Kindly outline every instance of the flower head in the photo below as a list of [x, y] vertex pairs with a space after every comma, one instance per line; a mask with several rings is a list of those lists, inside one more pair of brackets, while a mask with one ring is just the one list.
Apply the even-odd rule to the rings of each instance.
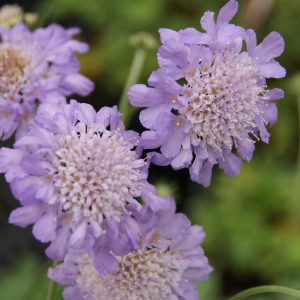
[[[277, 117], [277, 107], [270, 101], [279, 99], [283, 97], [283, 92], [278, 89], [268, 90], [265, 79], [272, 78], [281, 78], [285, 76], [285, 71], [275, 59], [283, 52], [284, 42], [281, 36], [275, 31], [268, 35], [261, 44], [257, 46], [255, 32], [228, 23], [236, 13], [238, 8], [238, 3], [234, 0], [230, 0], [221, 10], [215, 24], [213, 12], [206, 12], [200, 23], [206, 32], [199, 32], [195, 29], [189, 28], [177, 32], [167, 29], [160, 29], [162, 45], [158, 52], [159, 69], [153, 72], [148, 81], [149, 87], [140, 84], [132, 86], [129, 92], [129, 99], [133, 105], [147, 108], [141, 112], [140, 119], [146, 130], [142, 135], [142, 145], [146, 148], [151, 149], [160, 148], [161, 153], [152, 154], [153, 162], [159, 164], [170, 164], [175, 169], [189, 167], [191, 179], [205, 186], [210, 184], [213, 165], [217, 164], [230, 176], [238, 175], [241, 167], [241, 158], [250, 161], [255, 147], [255, 142], [260, 139], [267, 143], [270, 137], [265, 126], [275, 124]], [[242, 49], [245, 42], [247, 50]]]
[[28, 122], [35, 110], [37, 104], [49, 101], [65, 103], [65, 96], [75, 93], [82, 95], [87, 95], [93, 88], [93, 83], [88, 79], [79, 73], [79, 63], [75, 55], [76, 51], [82, 53], [87, 51], [87, 45], [78, 41], [73, 40], [72, 36], [80, 31], [76, 28], [66, 29], [58, 25], [53, 24], [45, 28], [40, 28], [30, 32], [27, 26], [21, 23], [15, 26], [11, 29], [1, 27], [0, 30], [1, 41], [0, 46], [0, 113], [1, 117], [0, 124], [0, 139], [6, 139], [10, 137], [16, 129], [20, 130]]
[[27, 132], [14, 144], [14, 149], [2, 148], [0, 152], [0, 171], [6, 172], [6, 178], [10, 185], [13, 193], [23, 206], [13, 211], [10, 217], [10, 222], [23, 227], [34, 222], [33, 231], [36, 238], [43, 242], [52, 242], [47, 251], [48, 256], [61, 260], [69, 246], [79, 248], [101, 235], [103, 219], [111, 219], [118, 222], [127, 211], [126, 207], [129, 203], [139, 205], [137, 198], [142, 197], [146, 199], [150, 197], [151, 187], [146, 181], [147, 176], [146, 164], [143, 159], [139, 159], [139, 135], [132, 131], [126, 131], [116, 108], [104, 107], [97, 112], [88, 104], [80, 104], [72, 100], [70, 104], [58, 104], [50, 103], [41, 105]]
[[95, 243], [93, 253], [84, 252], [74, 253], [67, 256], [63, 264], [49, 271], [49, 276], [60, 283], [68, 286], [63, 293], [66, 300], [99, 299], [125, 300], [134, 299], [147, 299], [151, 300], [162, 299], [198, 299], [198, 290], [195, 284], [198, 281], [206, 280], [211, 269], [200, 245], [204, 237], [203, 229], [198, 226], [192, 226], [187, 218], [182, 214], [175, 214], [174, 204], [171, 199], [165, 198], [164, 208], [154, 211], [146, 206], [137, 211], [132, 210], [132, 215], [117, 224], [112, 221], [106, 221], [106, 232]]

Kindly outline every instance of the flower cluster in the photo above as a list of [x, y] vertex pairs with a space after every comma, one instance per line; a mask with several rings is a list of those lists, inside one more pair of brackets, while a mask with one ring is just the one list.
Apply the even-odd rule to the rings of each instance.
[[78, 60], [75, 55], [76, 52], [81, 53], [86, 52], [88, 48], [86, 44], [72, 39], [72, 36], [79, 33], [79, 29], [75, 28], [65, 29], [58, 25], [54, 24], [44, 28], [39, 28], [32, 32], [29, 29], [25, 24], [20, 23], [9, 29], [0, 26], [0, 35], [1, 39], [0, 50], [0, 139], [8, 139], [17, 129], [19, 134], [24, 131], [24, 129], [35, 112], [37, 104], [50, 101], [58, 103], [65, 103], [65, 97], [74, 93], [82, 95], [88, 95], [92, 90], [94, 85], [89, 79], [78, 73], [80, 68]]
[[93, 251], [89, 252], [76, 251], [68, 253], [64, 263], [49, 271], [49, 277], [62, 284], [70, 286], [64, 291], [65, 300], [98, 299], [113, 299], [117, 300], [142, 299], [198, 299], [198, 291], [194, 283], [201, 280], [206, 280], [211, 270], [201, 248], [199, 246], [205, 235], [200, 226], [192, 226], [186, 217], [182, 214], [175, 214], [175, 208], [173, 200], [168, 197], [162, 200], [163, 207], [153, 210], [147, 206], [139, 210], [133, 206], [129, 209], [131, 214], [118, 223], [106, 219], [105, 226], [105, 233], [94, 244]]
[[[204, 236], [202, 229], [192, 225], [184, 215], [176, 213], [173, 199], [157, 197], [154, 187], [147, 182], [147, 164], [140, 156], [139, 135], [133, 131], [126, 131], [116, 108], [103, 107], [97, 112], [89, 105], [72, 100], [69, 104], [45, 103], [41, 105], [26, 131], [16, 142], [13, 149], [3, 147], [0, 151], [0, 171], [4, 173], [14, 195], [23, 206], [11, 212], [10, 223], [23, 227], [33, 223], [33, 235], [42, 242], [51, 242], [45, 253], [51, 258], [64, 262], [51, 276], [61, 284], [65, 284], [56, 273], [62, 270], [71, 274], [72, 284], [66, 291], [65, 299], [86, 299], [88, 294], [94, 299], [155, 299], [167, 299], [176, 295], [182, 299], [192, 299], [189, 295], [196, 299], [196, 287], [193, 282], [206, 279], [211, 270], [200, 246]], [[74, 265], [78, 261], [78, 271], [73, 274]], [[80, 292], [75, 298], [74, 293], [78, 288]], [[140, 203], [139, 199], [143, 199], [144, 204]]]
[[[49, 278], [65, 286], [64, 295], [65, 300], [107, 299], [118, 300], [145, 299], [149, 300], [166, 299], [191, 300], [199, 298], [196, 282], [206, 280], [212, 270], [201, 246], [205, 235], [201, 227], [192, 225], [184, 214], [176, 212], [175, 201], [168, 196], [160, 198], [155, 187], [148, 182], [149, 164], [170, 165], [175, 169], [189, 167], [192, 180], [209, 186], [213, 166], [217, 164], [230, 176], [238, 174], [241, 166], [241, 159], [250, 160], [253, 152], [255, 139], [270, 140], [266, 127], [277, 120], [276, 106], [272, 101], [284, 97], [280, 89], [269, 90], [266, 85], [266, 78], [282, 78], [286, 72], [274, 59], [282, 53], [285, 44], [278, 33], [272, 33], [257, 47], [254, 31], [228, 24], [238, 9], [236, 0], [230, 0], [221, 10], [215, 24], [213, 13], [207, 11], [200, 21], [205, 33], [189, 28], [177, 32], [167, 29], [160, 29], [162, 44], [158, 53], [159, 69], [153, 72], [149, 80], [149, 87], [138, 84], [129, 89], [129, 98], [133, 105], [147, 108], [140, 113], [140, 120], [146, 129], [141, 136], [133, 130], [126, 130], [117, 107], [103, 107], [97, 112], [91, 105], [71, 100], [68, 104], [65, 97], [75, 93], [85, 96], [92, 90], [94, 83], [79, 73], [79, 64], [74, 52], [86, 52], [87, 45], [71, 38], [80, 31], [76, 28], [65, 30], [57, 24], [31, 31], [21, 22], [10, 29], [1, 27], [0, 64], [0, 139], [7, 139], [17, 130], [16, 140], [12, 148], [0, 148], [0, 172], [4, 174], [13, 194], [21, 206], [11, 213], [9, 222], [21, 227], [32, 225], [35, 238], [44, 243], [49, 243], [46, 253], [50, 258], [59, 261], [58, 266], [49, 270]], [[157, 149], [161, 152], [152, 151], [145, 154], [144, 149]], [[245, 41], [248, 50], [241, 50]]]
[[[213, 12], [206, 12], [201, 19], [201, 24], [205, 32], [199, 32], [193, 28], [182, 29], [178, 32], [167, 29], [160, 29], [162, 45], [158, 52], [159, 69], [153, 72], [148, 81], [149, 87], [139, 84], [133, 86], [129, 91], [129, 98], [132, 105], [147, 108], [140, 113], [140, 121], [147, 130], [142, 133], [142, 146], [147, 149], [160, 148], [161, 155], [155, 155], [153, 162], [161, 165], [170, 164], [174, 169], [189, 168], [191, 179], [205, 186], [210, 184], [213, 165], [217, 164], [230, 176], [238, 175], [241, 167], [241, 158], [250, 161], [255, 147], [255, 141], [260, 139], [268, 144], [269, 134], [265, 126], [274, 124], [277, 119], [277, 109], [273, 101], [283, 97], [283, 91], [279, 89], [268, 90], [266, 83], [267, 78], [281, 78], [285, 76], [285, 69], [274, 59], [284, 51], [284, 41], [278, 33], [272, 32], [257, 47], [255, 31], [247, 30], [229, 23], [238, 10], [238, 1], [230, 0], [221, 10], [215, 24]], [[242, 47], [245, 41], [246, 50]]]

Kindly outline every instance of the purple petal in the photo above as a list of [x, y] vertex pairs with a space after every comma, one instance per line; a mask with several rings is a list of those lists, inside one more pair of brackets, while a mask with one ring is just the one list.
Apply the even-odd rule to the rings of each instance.
[[66, 269], [64, 265], [59, 265], [54, 268], [49, 268], [48, 273], [48, 277], [54, 281], [60, 284], [65, 285], [72, 285], [74, 282], [74, 278], [68, 274], [65, 273]]
[[131, 105], [138, 107], [154, 107], [157, 105], [162, 104], [166, 102], [160, 90], [154, 88], [150, 88], [142, 84], [136, 84], [129, 88], [128, 95], [129, 101]]
[[114, 256], [110, 254], [105, 244], [105, 240], [100, 238], [100, 239], [96, 241], [94, 246], [93, 249], [93, 258], [95, 265], [96, 268], [100, 274], [104, 275], [108, 275], [114, 272], [117, 268], [117, 262]]
[[12, 181], [10, 186], [13, 194], [15, 198], [16, 198], [23, 204], [32, 203], [36, 202], [36, 200], [35, 195], [38, 188], [40, 187], [44, 184], [41, 178], [40, 178], [33, 176], [28, 176], [23, 178], [19, 179], [18, 178]]
[[188, 234], [185, 235], [178, 245], [171, 245], [181, 250], [186, 250], [195, 248], [201, 244], [205, 237], [205, 234], [201, 226], [192, 226], [189, 230]]
[[281, 35], [277, 32], [271, 32], [256, 49], [255, 53], [259, 58], [260, 62], [265, 62], [265, 63], [269, 62], [274, 58], [279, 56], [283, 53], [285, 45], [284, 41]]
[[184, 136], [184, 135], [181, 128], [174, 128], [173, 134], [169, 136], [169, 137], [166, 143], [161, 147], [161, 151], [163, 155], [167, 158], [172, 158], [176, 156], [179, 152], [181, 148], [182, 143]]
[[26, 205], [28, 206], [20, 207], [18, 208], [13, 211], [12, 212], [9, 217], [9, 223], [19, 226], [24, 228], [25, 227], [30, 224], [32, 224], [39, 220], [45, 210], [44, 206], [40, 205]]
[[248, 29], [245, 36], [247, 47], [248, 53], [252, 56], [253, 56], [256, 48], [257, 44], [256, 34], [254, 30], [250, 29]]
[[223, 152], [223, 158], [219, 159], [219, 164], [220, 168], [224, 170], [225, 173], [229, 176], [235, 176], [238, 174], [239, 174], [242, 164], [242, 162], [240, 158], [228, 151], [224, 151], [226, 152]]
[[253, 141], [249, 140], [242, 140], [242, 141], [238, 143], [238, 149], [237, 149], [239, 156], [243, 159], [244, 159], [249, 162], [251, 160], [253, 153], [255, 149], [255, 145]]
[[160, 35], [161, 42], [164, 43], [166, 40], [171, 39], [177, 39], [178, 37], [178, 33], [176, 31], [164, 28], [160, 28], [158, 31]]
[[193, 158], [193, 155], [191, 149], [186, 149], [188, 150], [182, 149], [178, 155], [172, 160], [171, 165], [175, 170], [177, 169], [186, 168], [184, 167], [189, 167]]
[[80, 289], [76, 287], [72, 286], [65, 288], [63, 292], [63, 296], [64, 300], [83, 300], [84, 298], [84, 296], [82, 294]]
[[273, 61], [266, 64], [259, 65], [259, 70], [264, 77], [269, 78], [282, 78], [286, 76], [286, 71], [277, 61]]
[[220, 27], [229, 22], [236, 14], [238, 10], [238, 2], [234, 0], [230, 0], [227, 4], [222, 7], [219, 13], [217, 23], [218, 27]]
[[72, 74], [70, 74], [66, 76], [62, 84], [64, 88], [65, 88], [69, 89], [72, 93], [76, 93], [82, 96], [86, 96], [91, 93], [91, 92], [94, 88], [94, 84], [91, 80], [84, 76], [80, 74], [76, 73]]
[[192, 180], [198, 183], [203, 185], [204, 187], [208, 187], [210, 184], [211, 183], [212, 171], [214, 164], [213, 164], [207, 160], [207, 161], [204, 162], [199, 172], [197, 178], [190, 170], [191, 178]]
[[42, 242], [48, 242], [54, 240], [56, 236], [56, 228], [57, 218], [54, 212], [52, 211], [48, 211], [37, 221], [33, 227], [33, 234], [36, 238]]
[[262, 115], [265, 121], [270, 123], [270, 125], [272, 125], [277, 121], [278, 115], [278, 111], [276, 105], [272, 103], [270, 103], [264, 107], [263, 108], [263, 115]]
[[154, 131], [145, 131], [142, 133], [141, 140], [141, 146], [146, 149], [154, 149], [160, 147], [164, 139], [162, 138], [158, 132]]
[[64, 225], [61, 229], [57, 234], [56, 238], [52, 241], [50, 245], [46, 250], [46, 252], [47, 256], [48, 256], [54, 260], [59, 260], [57, 261], [63, 260], [66, 254], [67, 246], [69, 239], [70, 235], [70, 231], [69, 227], [65, 223]]
[[181, 42], [180, 41], [172, 40], [168, 40], [159, 48], [158, 53], [162, 58], [169, 60], [176, 65], [182, 68], [184, 68], [188, 66], [188, 57], [189, 53], [188, 51], [188, 47]]
[[16, 165], [21, 162], [23, 156], [22, 151], [21, 151], [17, 149], [13, 149], [2, 147], [0, 150], [0, 172], [3, 173], [7, 172], [8, 171]]
[[267, 130], [263, 121], [261, 118], [257, 117], [256, 119], [256, 123], [258, 126], [258, 128], [260, 132], [260, 136], [263, 142], [264, 141], [265, 143], [269, 143], [270, 135]]
[[273, 101], [281, 99], [284, 97], [284, 91], [278, 88], [273, 88], [275, 89], [270, 90], [266, 95], [269, 99]]
[[95, 109], [89, 104], [85, 103], [80, 103], [77, 107], [77, 114], [76, 116], [78, 120], [84, 123], [89, 126], [93, 125], [95, 123], [96, 113]]
[[201, 21], [200, 22], [202, 27], [209, 35], [214, 36], [216, 35], [216, 26], [214, 18], [214, 13], [209, 11], [205, 13], [201, 19]]
[[163, 155], [159, 153], [155, 152], [149, 152], [151, 153], [147, 153], [147, 161], [150, 163], [157, 164], [155, 165], [165, 166], [170, 164], [171, 160], [167, 158]]
[[139, 117], [140, 121], [145, 128], [150, 129], [154, 129], [156, 126], [157, 128], [157, 120], [159, 117], [160, 113], [162, 113], [165, 109], [169, 109], [165, 106], [167, 105], [160, 105], [156, 107], [153, 107], [142, 110]]
[[86, 237], [87, 228], [87, 224], [85, 220], [82, 220], [80, 224], [78, 225], [73, 233], [70, 238], [70, 245], [75, 248], [78, 248], [82, 247]]
[[206, 38], [207, 35], [199, 32], [199, 31], [194, 28], [188, 28], [181, 30], [180, 33], [181, 40], [185, 43], [190, 44], [200, 44], [205, 43], [207, 39]]

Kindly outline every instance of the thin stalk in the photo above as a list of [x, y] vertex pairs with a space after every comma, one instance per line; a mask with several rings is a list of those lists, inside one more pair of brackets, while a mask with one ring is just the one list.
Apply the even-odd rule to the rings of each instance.
[[129, 87], [133, 84], [137, 82], [140, 76], [145, 60], [146, 54], [146, 50], [143, 48], [137, 48], [135, 52], [132, 64], [130, 69], [129, 74], [122, 93], [119, 104], [119, 109], [122, 114], [123, 114], [123, 120], [125, 124], [128, 123], [133, 112], [133, 108], [129, 105], [128, 101], [128, 97], [127, 95]]
[[228, 299], [231, 300], [243, 300], [249, 297], [260, 294], [271, 293], [279, 293], [290, 296], [300, 299], [300, 291], [293, 289], [285, 287], [272, 285], [267, 285], [265, 286], [260, 286], [248, 289], [245, 290], [237, 294], [230, 298]]
[[[299, 185], [300, 181], [300, 97], [299, 95], [297, 103], [298, 109], [298, 149], [297, 162], [296, 179], [298, 181], [296, 185], [297, 186]], [[299, 187], [297, 190], [297, 194], [299, 191]]]
[[47, 296], [46, 300], [54, 300], [55, 298], [55, 293], [57, 285], [57, 283], [51, 280], [50, 279], [48, 290]]
[[[48, 289], [46, 300], [55, 300], [55, 294], [57, 286], [57, 283], [53, 281], [50, 278]], [[53, 261], [53, 266], [54, 268], [57, 264], [57, 262], [55, 261]]]

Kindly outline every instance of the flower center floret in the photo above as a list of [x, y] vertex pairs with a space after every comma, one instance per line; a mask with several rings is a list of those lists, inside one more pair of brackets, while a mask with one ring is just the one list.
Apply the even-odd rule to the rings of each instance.
[[187, 105], [179, 111], [191, 125], [191, 140], [195, 146], [201, 143], [204, 143], [220, 151], [225, 147], [231, 149], [236, 141], [248, 139], [248, 132], [255, 134], [254, 129], [256, 125], [255, 119], [261, 112], [259, 100], [259, 96], [264, 95], [264, 89], [258, 85], [258, 73], [247, 53], [234, 54], [229, 52], [216, 54], [215, 59], [208, 64], [202, 65], [186, 70], [186, 82], [183, 94], [188, 100]]
[[118, 269], [115, 273], [105, 276], [100, 275], [96, 270], [91, 260], [87, 257], [79, 267], [80, 271], [80, 275], [77, 279], [77, 283], [85, 293], [93, 295], [95, 300], [105, 299], [120, 300], [145, 299], [152, 300], [165, 299], [169, 296], [174, 297], [171, 299], [176, 299], [176, 290], [182, 277], [184, 261], [180, 260], [174, 251], [168, 251], [163, 252], [155, 248], [151, 249], [139, 250], [135, 252], [131, 252], [122, 257], [116, 257], [118, 264]]
[[[27, 63], [25, 58], [24, 58], [14, 49], [7, 45], [1, 45], [0, 48], [0, 92], [2, 96], [6, 97], [10, 90], [14, 88], [14, 92], [18, 92], [21, 88], [20, 86], [22, 82], [22, 76], [24, 72], [24, 69]], [[7, 98], [13, 101], [16, 99], [8, 97]]]
[[96, 220], [101, 223], [104, 217], [110, 217], [118, 221], [124, 210], [125, 205], [141, 194], [141, 186], [140, 181], [143, 173], [138, 169], [144, 165], [144, 160], [137, 159], [134, 149], [135, 145], [130, 145], [122, 136], [118, 130], [114, 131], [105, 130], [96, 132], [94, 128], [88, 128], [84, 123], [78, 123], [75, 130], [70, 134], [63, 137], [61, 141], [61, 147], [56, 151], [54, 160], [52, 164], [51, 172], [56, 194], [60, 201], [62, 210], [67, 213], [71, 213], [76, 217], [83, 216], [88, 219]]

